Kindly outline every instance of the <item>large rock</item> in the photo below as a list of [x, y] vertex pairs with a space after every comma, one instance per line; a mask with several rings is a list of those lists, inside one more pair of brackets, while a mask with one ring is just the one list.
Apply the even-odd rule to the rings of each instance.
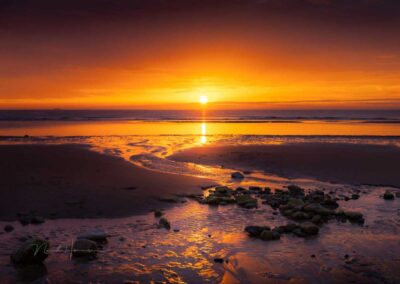
[[72, 250], [72, 256], [77, 257], [95, 257], [97, 254], [98, 247], [96, 242], [91, 240], [85, 239], [78, 239], [73, 243]]
[[48, 256], [49, 242], [45, 240], [37, 238], [33, 238], [28, 240], [19, 248], [11, 255], [11, 261], [15, 264], [21, 265], [22, 264], [38, 264], [43, 262]]

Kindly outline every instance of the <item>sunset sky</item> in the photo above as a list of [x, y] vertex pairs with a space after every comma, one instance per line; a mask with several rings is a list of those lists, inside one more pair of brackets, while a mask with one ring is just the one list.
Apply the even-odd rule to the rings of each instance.
[[292, 108], [396, 108], [400, 107], [400, 0], [151, 0], [7, 0], [0, 2], [0, 108], [183, 108], [198, 104], [200, 96], [206, 96], [211, 106], [231, 108]]

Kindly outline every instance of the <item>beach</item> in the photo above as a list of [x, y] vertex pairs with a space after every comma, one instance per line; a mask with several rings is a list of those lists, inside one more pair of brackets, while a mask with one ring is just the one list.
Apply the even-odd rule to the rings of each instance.
[[[2, 283], [30, 283], [34, 282], [79, 283], [90, 281], [104, 283], [148, 283], [153, 282], [182, 283], [311, 283], [315, 281], [329, 283], [396, 283], [400, 281], [397, 271], [399, 260], [399, 179], [396, 172], [400, 154], [398, 138], [387, 136], [292, 136], [258, 135], [259, 131], [269, 131], [277, 128], [265, 129], [268, 123], [251, 123], [246, 133], [218, 134], [232, 131], [240, 124], [243, 131], [248, 123], [224, 123], [208, 124], [207, 133], [189, 134], [204, 128], [205, 122], [122, 122], [91, 123], [71, 122], [45, 122], [35, 121], [23, 128], [12, 123], [1, 131], [18, 135], [0, 137], [0, 170], [3, 174], [0, 183], [0, 258]], [[49, 246], [39, 264], [15, 264], [16, 251], [33, 240]], [[93, 246], [94, 251], [89, 253], [76, 248], [76, 244]], [[139, 135], [128, 131], [147, 128], [150, 133]], [[299, 132], [309, 130], [309, 124], [297, 123]], [[57, 136], [67, 128], [69, 136]], [[114, 134], [99, 136], [101, 132]], [[344, 126], [351, 129], [352, 122]]]
[[201, 187], [213, 182], [209, 180], [150, 171], [136, 166], [120, 158], [102, 154], [91, 151], [83, 145], [1, 145], [0, 150], [0, 171], [2, 175], [0, 183], [0, 220], [15, 220], [19, 213], [32, 211], [46, 218], [108, 218], [128, 216], [166, 207], [169, 203], [159, 201], [163, 198], [172, 198], [179, 194], [200, 193]]

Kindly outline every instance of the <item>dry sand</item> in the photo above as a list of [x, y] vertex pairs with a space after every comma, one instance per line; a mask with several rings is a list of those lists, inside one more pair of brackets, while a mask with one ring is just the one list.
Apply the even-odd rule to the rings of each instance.
[[322, 143], [294, 143], [290, 144], [254, 146], [208, 146], [189, 149], [176, 154], [168, 158], [181, 161], [212, 165], [222, 165], [227, 167], [245, 170], [258, 170], [288, 178], [313, 178], [328, 182], [354, 184], [387, 185], [400, 187], [400, 148], [393, 146], [370, 145], [360, 144]]
[[150, 171], [133, 165], [123, 159], [93, 152], [80, 145], [1, 145], [0, 150], [0, 220], [12, 220], [16, 218], [18, 212], [28, 212], [32, 210], [45, 217], [62, 218], [80, 218], [128, 216], [136, 213], [147, 212], [153, 208], [167, 207], [166, 203], [158, 201], [157, 197], [171, 196], [178, 193], [201, 192], [200, 186], [211, 183], [209, 180]]

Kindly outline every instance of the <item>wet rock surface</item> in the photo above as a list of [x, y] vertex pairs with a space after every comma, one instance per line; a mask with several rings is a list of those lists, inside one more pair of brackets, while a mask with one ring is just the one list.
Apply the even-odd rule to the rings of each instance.
[[48, 256], [49, 242], [45, 240], [37, 238], [33, 238], [26, 241], [14, 252], [12, 254], [10, 258], [13, 264], [20, 265], [39, 264], [43, 262]]

